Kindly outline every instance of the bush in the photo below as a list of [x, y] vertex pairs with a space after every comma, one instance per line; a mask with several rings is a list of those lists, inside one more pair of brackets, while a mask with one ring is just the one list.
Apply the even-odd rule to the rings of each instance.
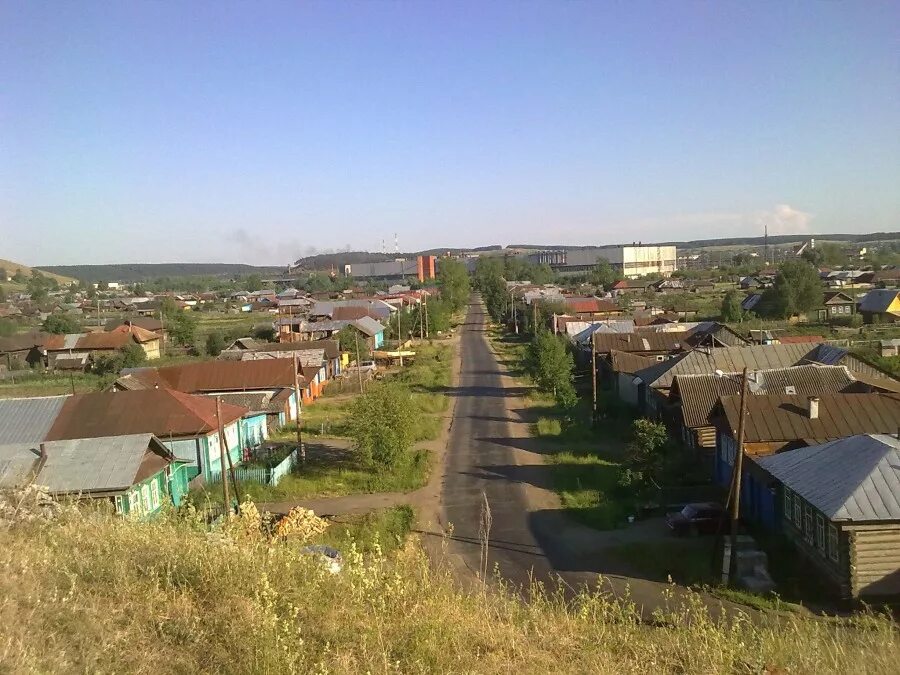
[[62, 314], [50, 314], [44, 321], [41, 328], [46, 332], [54, 334], [72, 334], [81, 332], [81, 325], [74, 317]]
[[226, 346], [222, 334], [218, 331], [213, 331], [208, 334], [205, 343], [205, 349], [207, 354], [211, 356], [218, 356]]
[[356, 450], [360, 452], [367, 463], [380, 470], [389, 470], [402, 464], [408, 457], [408, 453], [415, 439], [416, 426], [422, 416], [415, 408], [409, 390], [404, 386], [389, 382], [374, 383], [364, 394], [355, 399], [350, 409], [349, 424], [349, 435], [353, 439]]
[[124, 346], [118, 351], [121, 359], [121, 368], [133, 368], [138, 366], [146, 361], [146, 353], [143, 348], [136, 344], [132, 343]]

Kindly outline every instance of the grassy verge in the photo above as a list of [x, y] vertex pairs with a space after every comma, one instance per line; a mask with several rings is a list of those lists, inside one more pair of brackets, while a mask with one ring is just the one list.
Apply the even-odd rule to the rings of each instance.
[[351, 516], [335, 519], [323, 535], [318, 538], [318, 543], [330, 545], [342, 551], [347, 551], [354, 543], [357, 549], [365, 553], [375, 552], [378, 547], [385, 553], [391, 552], [402, 546], [412, 528], [415, 517], [413, 509], [407, 505], [401, 505], [356, 516]]
[[664, 611], [651, 625], [641, 623], [629, 602], [583, 592], [568, 602], [535, 589], [528, 603], [514, 592], [467, 592], [455, 584], [450, 570], [432, 567], [412, 542], [389, 554], [345, 555], [344, 571], [333, 576], [294, 542], [271, 542], [239, 526], [211, 533], [195, 524], [174, 519], [143, 523], [100, 515], [67, 513], [52, 523], [22, 522], [0, 530], [0, 567], [11, 572], [0, 576], [0, 615], [4, 669], [13, 672], [151, 672], [292, 673], [296, 672], [643, 673], [771, 673], [896, 672], [898, 643], [897, 627], [887, 619], [867, 615], [829, 623], [804, 617], [712, 618], [695, 598]]

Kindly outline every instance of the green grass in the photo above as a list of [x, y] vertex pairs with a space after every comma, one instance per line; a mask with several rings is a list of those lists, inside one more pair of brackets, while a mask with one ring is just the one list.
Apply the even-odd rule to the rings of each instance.
[[76, 393], [86, 393], [100, 390], [109, 383], [109, 379], [89, 373], [50, 374], [40, 371], [36, 371], [27, 375], [0, 381], [0, 398], [29, 397], [50, 396], [73, 393], [73, 388]]
[[336, 518], [323, 535], [317, 538], [317, 543], [329, 545], [342, 551], [347, 551], [352, 543], [365, 554], [376, 550], [376, 543], [383, 553], [392, 552], [404, 543], [412, 528], [415, 518], [414, 510], [408, 504], [375, 511], [362, 515]]
[[604, 530], [622, 527], [635, 510], [633, 500], [621, 497], [617, 488], [621, 467], [618, 462], [603, 458], [593, 453], [579, 453], [560, 451], [547, 456], [555, 489], [558, 493], [563, 507], [574, 519], [594, 528]]
[[[254, 502], [271, 502], [341, 496], [352, 494], [387, 492], [407, 492], [423, 486], [427, 480], [430, 465], [428, 451], [419, 450], [412, 453], [408, 462], [388, 472], [376, 471], [359, 460], [355, 452], [349, 451], [339, 458], [317, 459], [310, 457], [305, 466], [298, 466], [294, 472], [284, 477], [276, 487], [248, 481], [240, 484], [241, 495], [247, 494]], [[207, 500], [214, 503], [220, 500], [220, 484], [216, 483], [191, 490], [192, 502], [198, 505], [205, 504]]]

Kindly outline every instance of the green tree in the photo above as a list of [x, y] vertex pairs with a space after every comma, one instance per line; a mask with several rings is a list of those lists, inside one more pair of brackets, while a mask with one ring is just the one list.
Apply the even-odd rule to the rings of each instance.
[[21, 269], [17, 268], [15, 273], [12, 278], [13, 281], [18, 284], [26, 284], [27, 279]]
[[272, 325], [264, 324], [254, 326], [253, 333], [253, 337], [260, 340], [271, 342], [275, 340], [276, 334], [274, 327]]
[[132, 368], [137, 367], [146, 361], [146, 353], [142, 347], [135, 343], [129, 343], [118, 350], [121, 365], [120, 368]]
[[196, 318], [188, 312], [183, 311], [179, 311], [170, 317], [167, 326], [167, 330], [171, 338], [179, 345], [185, 347], [189, 347], [193, 346], [195, 338], [197, 322]]
[[620, 281], [620, 276], [612, 265], [606, 259], [600, 259], [592, 270], [589, 276], [590, 283], [601, 287], [608, 292], [616, 282]]
[[4, 318], [0, 318], [0, 337], [7, 337], [13, 335], [16, 331], [16, 324], [12, 321], [8, 319]]
[[351, 360], [357, 360], [357, 347], [359, 351], [359, 361], [371, 359], [371, 351], [368, 344], [358, 330], [352, 326], [348, 325], [338, 331], [337, 336], [341, 351], [349, 353]]
[[160, 314], [163, 318], [170, 319], [183, 311], [179, 309], [176, 301], [170, 296], [166, 296], [161, 300], [160, 310]]
[[251, 274], [245, 279], [244, 283], [244, 287], [246, 291], [250, 292], [254, 292], [262, 290], [262, 281], [260, 275], [256, 274]]
[[419, 417], [409, 390], [401, 385], [390, 382], [376, 382], [363, 394], [355, 399], [350, 407], [348, 427], [355, 448], [372, 467], [384, 471], [399, 467], [409, 460], [409, 452], [415, 437], [415, 429]]
[[539, 330], [527, 347], [525, 355], [525, 368], [540, 390], [552, 394], [561, 406], [570, 407], [575, 405], [577, 398], [573, 383], [574, 359], [568, 351], [562, 339], [545, 330]]
[[442, 258], [438, 263], [437, 280], [441, 290], [441, 297], [448, 305], [452, 311], [458, 311], [466, 306], [471, 291], [468, 272], [465, 265], [460, 261], [450, 258]]
[[825, 256], [821, 249], [806, 248], [801, 255], [801, 259], [813, 266], [818, 267], [824, 265]]
[[205, 343], [206, 353], [211, 356], [218, 356], [225, 347], [225, 342], [222, 333], [218, 331], [212, 331], [207, 336]]
[[741, 294], [735, 289], [731, 289], [725, 295], [722, 301], [720, 312], [720, 316], [723, 321], [730, 322], [736, 322], [741, 320], [743, 315], [741, 304]]
[[95, 374], [103, 376], [108, 375], [118, 374], [123, 367], [123, 358], [122, 353], [118, 352], [113, 354], [99, 354], [93, 357], [92, 370]]
[[59, 334], [71, 334], [80, 332], [82, 328], [80, 324], [74, 317], [63, 314], [51, 314], [46, 318], [42, 324], [42, 330], [48, 333]]
[[759, 309], [766, 315], [779, 318], [784, 318], [807, 312], [821, 306], [824, 300], [824, 292], [817, 268], [802, 260], [789, 260], [782, 264], [771, 288], [765, 290]]

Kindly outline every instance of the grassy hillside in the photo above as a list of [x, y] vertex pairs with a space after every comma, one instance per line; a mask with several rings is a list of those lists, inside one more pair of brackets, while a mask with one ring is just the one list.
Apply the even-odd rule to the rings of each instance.
[[651, 625], [640, 623], [627, 603], [585, 593], [570, 604], [539, 594], [528, 604], [510, 592], [462, 592], [444, 570], [432, 568], [412, 541], [385, 555], [372, 541], [360, 554], [342, 535], [345, 569], [333, 576], [301, 550], [300, 541], [267, 541], [252, 514], [213, 534], [187, 519], [138, 524], [96, 513], [63, 512], [51, 524], [20, 518], [0, 532], [0, 652], [6, 672], [175, 672], [268, 673], [453, 672], [582, 673], [715, 672], [768, 673], [894, 672], [899, 655], [896, 625], [871, 616], [840, 623], [788, 615], [754, 623], [742, 620], [712, 621], [698, 605], [674, 608]]
[[[32, 275], [32, 268], [26, 265], [5, 259], [0, 259], [0, 268], [4, 268], [11, 277], [20, 268], [26, 276]], [[78, 280], [74, 277], [66, 276], [48, 271], [43, 268], [39, 270], [46, 276], [55, 278], [60, 285], [67, 285]]]

